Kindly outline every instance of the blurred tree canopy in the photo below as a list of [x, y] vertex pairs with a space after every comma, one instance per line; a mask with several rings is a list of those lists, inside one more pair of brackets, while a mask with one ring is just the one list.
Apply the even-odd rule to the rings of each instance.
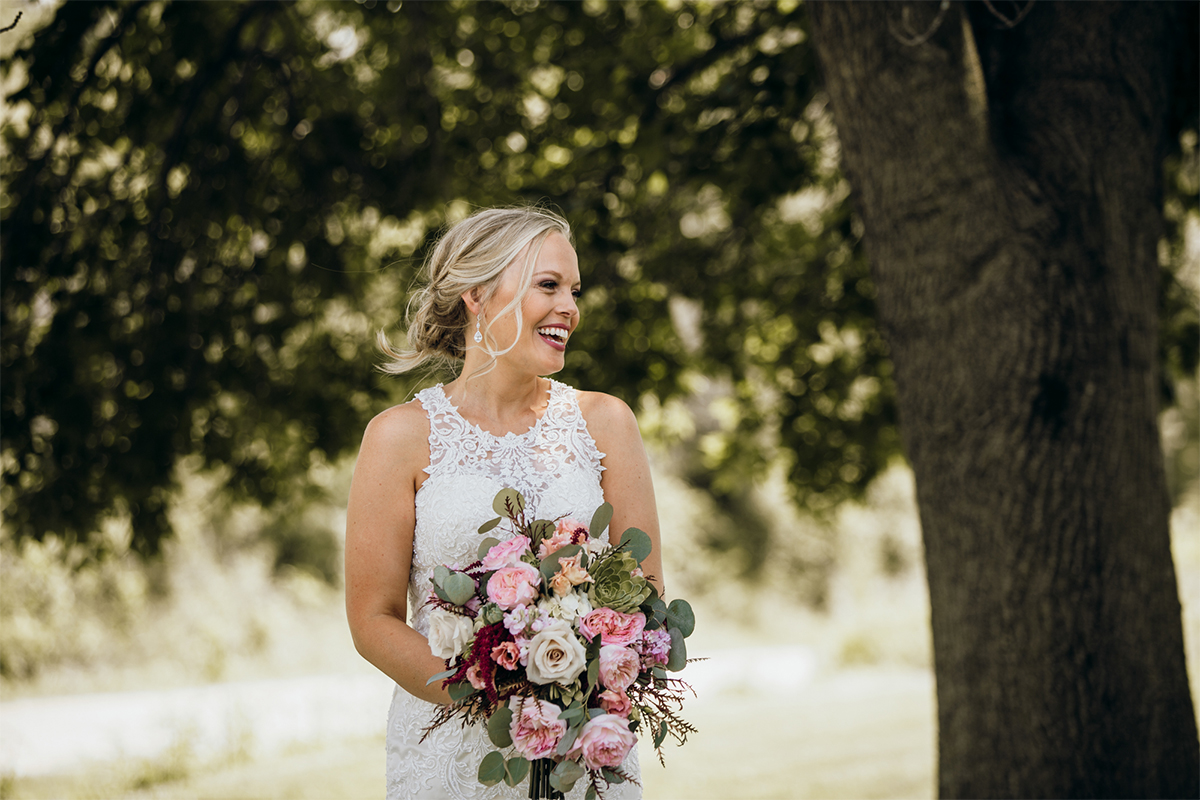
[[[86, 542], [107, 513], [129, 513], [138, 551], [153, 554], [168, 531], [165, 510], [175, 464], [186, 454], [227, 470], [237, 496], [283, 507], [304, 493], [309, 471], [354, 448], [366, 420], [415, 386], [375, 375], [374, 332], [394, 331], [425, 248], [440, 227], [479, 206], [549, 201], [575, 225], [585, 292], [564, 380], [643, 404], [646, 420], [663, 438], [695, 444], [678, 450], [685, 475], [735, 506], [748, 483], [781, 460], [799, 504], [818, 512], [859, 493], [899, 450], [890, 362], [875, 324], [874, 293], [808, 37], [806, 8], [793, 0], [720, 3], [365, 3], [124, 2], [66, 3], [43, 29], [2, 34], [23, 39], [3, 61], [7, 94], [3, 138], [0, 430], [4, 517], [15, 538], [55, 535]], [[1175, 304], [1173, 356], [1185, 370], [1196, 362], [1194, 300], [1183, 293]]]

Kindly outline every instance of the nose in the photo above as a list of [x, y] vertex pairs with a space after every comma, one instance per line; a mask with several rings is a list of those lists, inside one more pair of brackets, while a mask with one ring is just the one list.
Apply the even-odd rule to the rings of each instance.
[[572, 291], [564, 292], [565, 298], [559, 302], [559, 312], [568, 317], [577, 317], [579, 314], [578, 303]]

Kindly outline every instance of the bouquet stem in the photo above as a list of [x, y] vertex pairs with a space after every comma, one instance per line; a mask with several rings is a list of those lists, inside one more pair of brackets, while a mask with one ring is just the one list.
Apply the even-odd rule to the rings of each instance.
[[552, 759], [546, 758], [532, 760], [529, 779], [529, 799], [534, 800], [563, 800], [564, 794], [553, 788], [550, 783], [550, 776], [556, 765]]

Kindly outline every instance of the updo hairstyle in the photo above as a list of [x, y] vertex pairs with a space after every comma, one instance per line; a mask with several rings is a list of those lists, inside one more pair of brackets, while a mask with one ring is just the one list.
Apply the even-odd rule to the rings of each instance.
[[[546, 237], [552, 233], [559, 233], [571, 243], [571, 230], [568, 222], [556, 213], [539, 207], [486, 208], [455, 224], [443, 234], [423, 266], [424, 286], [410, 298], [406, 312], [408, 350], [395, 350], [384, 332], [379, 333], [379, 346], [388, 359], [379, 369], [390, 374], [402, 374], [430, 362], [452, 364], [464, 360], [467, 344], [468, 311], [461, 295], [478, 288], [481, 304], [486, 305], [495, 294], [507, 266], [513, 262], [525, 247], [530, 246], [523, 263], [518, 266], [522, 271], [516, 295], [508, 305], [495, 314], [495, 319], [515, 313], [518, 331], [522, 325], [521, 304], [530, 286], [534, 266]], [[516, 340], [503, 349], [497, 349], [488, 332], [492, 321], [484, 317], [481, 321], [482, 347], [492, 360], [477, 375], [491, 370], [497, 357], [512, 349]]]

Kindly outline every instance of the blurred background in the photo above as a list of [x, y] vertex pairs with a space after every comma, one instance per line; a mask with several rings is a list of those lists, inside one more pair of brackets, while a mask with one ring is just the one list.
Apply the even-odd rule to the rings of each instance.
[[[0, 196], [0, 473], [0, 797], [382, 797], [383, 734], [390, 684], [354, 653], [342, 611], [341, 560], [345, 500], [359, 436], [370, 417], [444, 375], [380, 376], [375, 332], [399, 335], [406, 300], [428, 244], [442, 227], [483, 206], [545, 201], [574, 223], [583, 279], [582, 318], [562, 381], [619, 395], [637, 409], [654, 465], [668, 582], [699, 614], [687, 673], [699, 695], [685, 711], [701, 732], [658, 767], [648, 746], [641, 751], [647, 797], [929, 797], [934, 794], [935, 715], [926, 590], [913, 481], [900, 449], [888, 352], [875, 322], [874, 291], [802, 5], [792, 0], [734, 3], [5, 2], [0, 45], [3, 192]], [[1200, 266], [1196, 117], [1188, 114], [1164, 163], [1168, 235], [1161, 243], [1163, 445], [1174, 507], [1172, 530], [1194, 696], [1200, 674], [1200, 418], [1196, 379]]]

